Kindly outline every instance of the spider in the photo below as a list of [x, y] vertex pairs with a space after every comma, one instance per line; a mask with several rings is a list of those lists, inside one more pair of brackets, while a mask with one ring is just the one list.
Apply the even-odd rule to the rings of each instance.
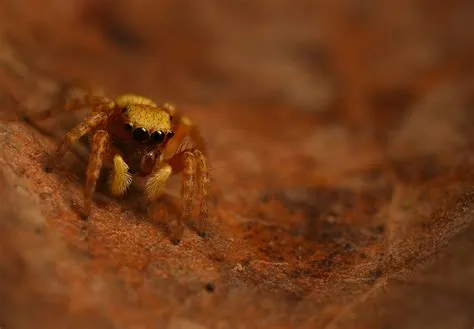
[[[65, 97], [66, 101], [65, 108], [70, 111], [88, 107], [92, 109], [85, 119], [69, 131], [47, 163], [45, 170], [51, 172], [73, 144], [86, 134], [90, 134], [91, 147], [86, 174], [86, 184], [84, 194], [84, 215], [88, 218], [91, 212], [92, 199], [100, 173], [103, 167], [109, 168], [108, 186], [111, 194], [115, 196], [124, 196], [131, 184], [134, 176], [145, 177], [145, 196], [149, 203], [157, 201], [164, 192], [165, 184], [172, 175], [182, 173], [182, 178], [180, 195], [182, 201], [181, 212], [177, 218], [168, 223], [172, 242], [177, 245], [181, 240], [185, 223], [191, 216], [195, 189], [200, 202], [197, 230], [202, 237], [206, 236], [208, 213], [209, 168], [206, 152], [206, 146], [198, 128], [186, 117], [181, 115], [172, 104], [166, 103], [160, 106], [148, 98], [133, 94], [125, 94], [112, 99], [102, 96], [92, 96], [86, 93], [80, 96], [69, 92]], [[188, 136], [194, 142], [192, 147], [182, 149], [183, 142]], [[35, 117], [44, 119], [52, 115], [52, 109], [40, 113]]]

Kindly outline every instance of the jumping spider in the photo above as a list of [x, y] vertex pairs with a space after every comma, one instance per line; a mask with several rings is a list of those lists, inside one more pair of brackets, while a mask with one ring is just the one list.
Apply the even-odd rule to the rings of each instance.
[[[159, 106], [149, 98], [131, 94], [126, 94], [113, 99], [91, 96], [86, 94], [82, 97], [70, 96], [65, 106], [69, 111], [87, 107], [93, 109], [84, 120], [69, 131], [46, 166], [46, 170], [51, 172], [70, 147], [83, 136], [90, 133], [91, 149], [87, 168], [84, 198], [84, 214], [88, 217], [91, 211], [92, 199], [102, 166], [111, 169], [108, 183], [111, 194], [115, 196], [123, 196], [130, 186], [134, 175], [146, 178], [145, 195], [148, 201], [153, 203], [163, 194], [165, 185], [170, 176], [182, 173], [181, 195], [182, 207], [180, 215], [169, 224], [172, 243], [178, 244], [181, 239], [184, 228], [184, 222], [191, 216], [194, 192], [196, 188], [200, 202], [200, 211], [196, 229], [202, 237], [206, 235], [208, 215], [208, 203], [209, 170], [204, 142], [197, 127], [186, 117], [179, 114], [177, 110], [170, 104]], [[180, 148], [187, 137], [192, 139], [194, 146], [183, 150]], [[37, 117], [45, 118], [51, 116], [51, 110], [44, 112]]]

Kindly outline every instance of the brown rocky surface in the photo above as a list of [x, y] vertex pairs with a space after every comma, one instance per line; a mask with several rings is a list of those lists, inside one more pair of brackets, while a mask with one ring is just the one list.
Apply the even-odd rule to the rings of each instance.
[[[474, 324], [474, 256], [474, 238], [472, 185], [474, 181], [473, 133], [474, 81], [474, 34], [470, 26], [474, 9], [473, 1], [332, 2], [312, 1], [233, 2], [151, 1], [18, 1], [0, 2], [0, 63], [1, 117], [0, 134], [0, 328], [392, 328], [472, 328]], [[43, 171], [46, 155], [54, 150], [62, 135], [83, 116], [84, 112], [59, 116], [34, 125], [10, 120], [21, 111], [14, 97], [33, 113], [53, 103], [56, 88], [65, 82], [76, 81], [101, 87], [109, 96], [131, 91], [178, 104], [201, 128], [208, 143], [212, 167], [211, 236], [205, 241], [188, 228], [179, 246], [171, 244], [161, 224], [148, 219], [139, 189], [120, 201], [108, 195], [105, 184], [99, 184], [91, 219], [84, 221], [78, 213], [84, 187], [87, 147], [79, 143], [52, 174]], [[179, 180], [174, 178], [169, 188], [176, 189]]]

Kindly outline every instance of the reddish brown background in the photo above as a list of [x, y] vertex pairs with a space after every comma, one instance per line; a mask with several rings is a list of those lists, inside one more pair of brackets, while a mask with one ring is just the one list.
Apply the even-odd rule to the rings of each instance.
[[[188, 229], [180, 246], [171, 245], [159, 224], [148, 219], [138, 191], [121, 201], [109, 197], [104, 185], [99, 186], [92, 217], [87, 223], [79, 218], [76, 205], [81, 205], [87, 151], [80, 145], [68, 155], [58, 171], [50, 175], [42, 171], [46, 154], [53, 151], [62, 135], [85, 114], [67, 115], [39, 123], [41, 130], [21, 122], [0, 122], [0, 328], [25, 328], [472, 328], [474, 324], [474, 237], [472, 193], [473, 169], [474, 46], [473, 1], [197, 1], [0, 1], [1, 116], [9, 117], [19, 111], [9, 94], [34, 112], [51, 104], [56, 87], [64, 81], [77, 80], [99, 87], [111, 96], [126, 92], [142, 93], [160, 102], [172, 100], [200, 126], [209, 145], [212, 166], [212, 235], [205, 241]], [[211, 282], [215, 290], [205, 288]]]

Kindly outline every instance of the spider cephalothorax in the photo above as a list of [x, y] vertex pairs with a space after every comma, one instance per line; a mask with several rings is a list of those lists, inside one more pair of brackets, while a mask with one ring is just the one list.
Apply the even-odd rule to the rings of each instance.
[[[73, 100], [74, 108], [92, 107], [92, 111], [82, 122], [68, 132], [47, 167], [51, 170], [65, 154], [71, 145], [84, 135], [91, 133], [91, 152], [89, 158], [84, 199], [84, 210], [86, 217], [91, 213], [92, 198], [100, 172], [103, 166], [110, 168], [109, 183], [110, 192], [116, 196], [124, 195], [131, 184], [134, 176], [146, 177], [145, 192], [146, 198], [151, 202], [155, 202], [162, 195], [166, 183], [170, 176], [182, 172], [182, 186], [181, 190], [182, 208], [178, 218], [169, 223], [173, 242], [179, 242], [183, 233], [184, 223], [190, 216], [195, 190], [200, 201], [200, 210], [197, 228], [202, 236], [206, 233], [208, 210], [207, 206], [209, 177], [208, 162], [205, 153], [205, 145], [196, 126], [187, 118], [180, 115], [173, 106], [167, 104], [159, 105], [147, 98], [127, 93], [112, 100], [102, 97], [90, 98], [88, 94], [80, 100]], [[179, 148], [186, 137], [190, 137], [194, 142], [194, 146], [183, 149]]]

